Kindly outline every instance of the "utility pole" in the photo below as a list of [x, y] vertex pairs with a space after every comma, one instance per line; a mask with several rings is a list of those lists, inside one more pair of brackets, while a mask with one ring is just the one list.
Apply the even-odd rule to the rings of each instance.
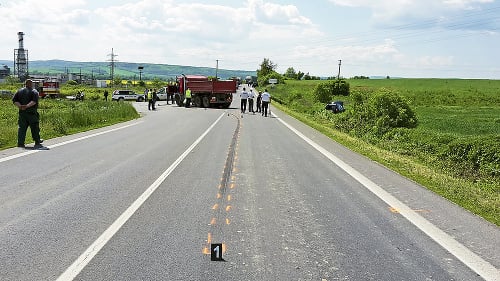
[[115, 63], [118, 61], [114, 59], [116, 58], [114, 57], [119, 56], [114, 54], [114, 50], [112, 47], [112, 53], [107, 55], [111, 58], [108, 61], [110, 62], [109, 66], [110, 66], [111, 82], [112, 86], [114, 83], [114, 73]]
[[340, 80], [340, 76], [341, 66], [341, 61], [343, 60], [339, 60], [339, 64], [338, 73], [337, 80]]
[[217, 82], [218, 79], [218, 64], [219, 60], [216, 60], [216, 75], [215, 76]]

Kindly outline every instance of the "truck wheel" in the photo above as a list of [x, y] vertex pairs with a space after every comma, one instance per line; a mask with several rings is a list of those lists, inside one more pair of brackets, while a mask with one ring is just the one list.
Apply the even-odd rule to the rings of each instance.
[[175, 98], [176, 103], [179, 107], [182, 106], [183, 106], [181, 99], [179, 95], [176, 95]]
[[196, 107], [201, 107], [201, 98], [199, 96], [195, 96], [193, 99], [193, 101]]
[[202, 105], [205, 109], [206, 108], [210, 107], [209, 97], [207, 96], [203, 96], [202, 99]]

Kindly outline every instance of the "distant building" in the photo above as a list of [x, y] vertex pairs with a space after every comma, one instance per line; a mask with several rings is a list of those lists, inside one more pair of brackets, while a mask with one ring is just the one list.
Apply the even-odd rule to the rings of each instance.
[[9, 76], [11, 75], [11, 71], [9, 67], [5, 65], [2, 65], [2, 67], [0, 67], [0, 79], [4, 79]]

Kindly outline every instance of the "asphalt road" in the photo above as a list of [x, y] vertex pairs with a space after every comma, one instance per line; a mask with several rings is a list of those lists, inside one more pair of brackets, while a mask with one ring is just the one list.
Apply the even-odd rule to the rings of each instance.
[[[273, 117], [239, 113], [239, 99], [236, 94], [232, 106], [229, 110], [195, 108], [185, 109], [160, 102], [157, 111], [147, 111], [147, 103], [134, 103], [144, 117], [133, 121], [76, 135], [45, 141], [50, 150], [40, 151], [13, 149], [0, 151], [0, 280], [500, 280], [500, 229], [389, 170], [352, 152], [273, 108]], [[211, 261], [211, 245], [222, 244], [222, 261]]]

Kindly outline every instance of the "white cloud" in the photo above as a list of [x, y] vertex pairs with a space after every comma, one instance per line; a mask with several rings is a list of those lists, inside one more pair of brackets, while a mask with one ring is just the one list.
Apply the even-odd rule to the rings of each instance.
[[[464, 19], [460, 17], [469, 11], [476, 11], [478, 16], [482, 16], [482, 7], [486, 4], [490, 4], [496, 2], [493, 0], [442, 0], [438, 1], [434, 0], [381, 0], [377, 1], [363, 0], [329, 0], [335, 5], [348, 7], [365, 8], [371, 10], [375, 24], [382, 24], [388, 26], [397, 26], [410, 23], [416, 23], [410, 28], [428, 28], [439, 23], [441, 19], [449, 19], [451, 16], [456, 22]], [[428, 22], [422, 25], [417, 24], [423, 20]], [[471, 18], [474, 15], [464, 15]]]
[[264, 2], [263, 0], [248, 0], [248, 6], [250, 11], [250, 15], [258, 22], [263, 24], [267, 24], [294, 25], [310, 25], [312, 24], [311, 20], [305, 17], [300, 15], [300, 13], [296, 6], [292, 5], [280, 5], [268, 2]]

